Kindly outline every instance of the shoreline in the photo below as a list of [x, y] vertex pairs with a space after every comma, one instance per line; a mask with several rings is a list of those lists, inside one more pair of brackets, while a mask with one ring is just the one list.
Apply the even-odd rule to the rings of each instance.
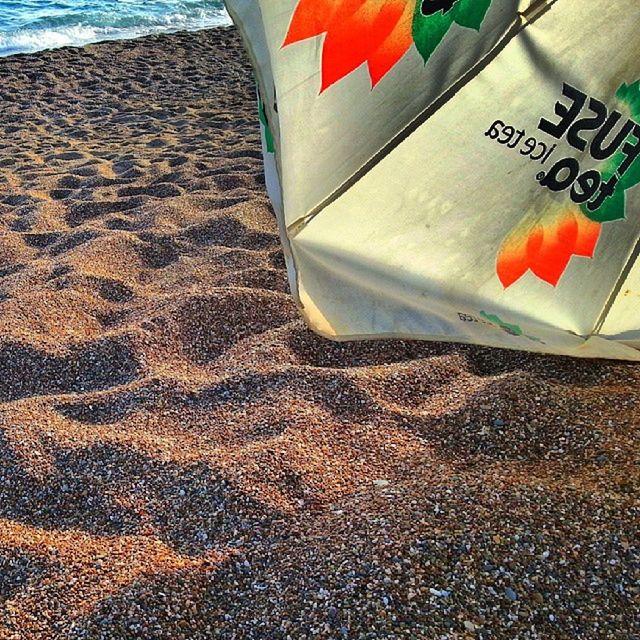
[[640, 609], [640, 471], [639, 466], [640, 367], [631, 363], [576, 360], [452, 344], [397, 341], [329, 343], [304, 326], [290, 297], [276, 223], [265, 190], [252, 74], [233, 26], [0, 57], [0, 638], [15, 640], [200, 639], [505, 639], [635, 637]]
[[101, 40], [92, 41], [80, 44], [68, 44], [29, 51], [22, 51], [14, 53], [3, 54], [0, 50], [0, 61], [19, 56], [32, 56], [55, 51], [81, 49], [98, 45], [106, 45], [115, 44], [121, 42], [134, 42], [139, 40], [178, 36], [186, 37], [190, 34], [197, 34], [202, 32], [220, 30], [234, 30], [235, 26], [230, 22], [217, 25], [206, 26], [195, 30], [180, 29], [175, 31], [165, 31], [134, 36], [111, 37]]

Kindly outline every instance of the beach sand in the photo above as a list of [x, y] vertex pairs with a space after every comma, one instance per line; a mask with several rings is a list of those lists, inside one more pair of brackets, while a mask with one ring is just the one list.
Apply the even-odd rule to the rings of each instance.
[[630, 639], [640, 637], [639, 477], [640, 367], [619, 362], [583, 361], [464, 346], [410, 342], [331, 343], [309, 332], [289, 296], [275, 221], [265, 193], [252, 76], [234, 30], [223, 29], [52, 51], [0, 60], [0, 639], [268, 639], [343, 638]]

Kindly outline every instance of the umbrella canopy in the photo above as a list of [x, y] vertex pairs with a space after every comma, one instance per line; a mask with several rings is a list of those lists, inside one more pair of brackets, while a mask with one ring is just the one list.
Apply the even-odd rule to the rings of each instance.
[[279, 221], [292, 290], [310, 327], [335, 340], [386, 337], [451, 340], [558, 354], [640, 360], [640, 42], [637, 37], [640, 3], [632, 0], [227, 0], [228, 9], [243, 37], [258, 79], [267, 186]]

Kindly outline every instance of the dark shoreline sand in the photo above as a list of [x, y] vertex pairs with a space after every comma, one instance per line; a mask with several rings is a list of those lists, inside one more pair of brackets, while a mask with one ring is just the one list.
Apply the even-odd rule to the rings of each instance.
[[362, 638], [631, 639], [640, 637], [639, 476], [640, 368], [622, 363], [576, 361], [452, 345], [394, 342], [338, 345], [324, 341], [306, 330], [289, 298], [276, 227], [264, 190], [252, 78], [233, 29], [122, 41], [0, 60], [0, 639], [247, 639]]

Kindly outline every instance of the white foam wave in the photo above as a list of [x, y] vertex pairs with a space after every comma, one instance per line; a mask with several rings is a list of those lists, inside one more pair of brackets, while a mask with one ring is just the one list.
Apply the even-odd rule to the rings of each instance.
[[194, 15], [174, 14], [165, 16], [154, 24], [134, 25], [126, 27], [104, 27], [81, 24], [29, 30], [25, 29], [10, 33], [0, 33], [0, 56], [5, 56], [67, 46], [80, 46], [105, 40], [126, 39], [134, 38], [152, 34], [167, 33], [184, 30], [194, 31], [215, 26], [221, 26], [230, 24], [229, 16], [223, 11], [209, 12], [203, 15]]
[[0, 51], [6, 54], [21, 52], [30, 52], [44, 49], [61, 47], [71, 45], [79, 45], [97, 41], [104, 34], [99, 34], [97, 29], [78, 25], [58, 30], [47, 29], [31, 31], [24, 31], [6, 35], [0, 35]]

